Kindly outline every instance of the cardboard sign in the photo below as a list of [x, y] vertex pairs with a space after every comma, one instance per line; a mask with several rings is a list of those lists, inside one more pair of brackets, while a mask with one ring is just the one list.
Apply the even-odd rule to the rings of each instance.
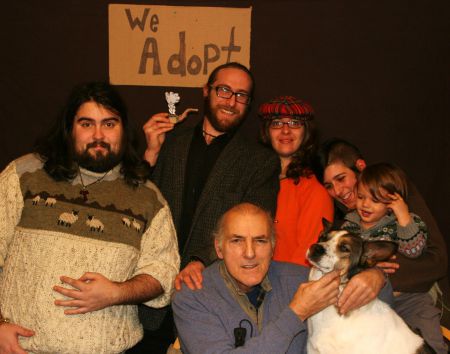
[[217, 66], [234, 60], [248, 67], [250, 62], [250, 44], [251, 8], [190, 7], [184, 6], [166, 6], [109, 4], [109, 71], [111, 83], [121, 85], [200, 87], [204, 85], [210, 73]]

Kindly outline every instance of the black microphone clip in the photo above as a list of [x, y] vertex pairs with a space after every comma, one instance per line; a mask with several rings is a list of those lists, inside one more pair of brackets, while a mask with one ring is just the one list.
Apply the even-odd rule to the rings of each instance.
[[246, 332], [246, 328], [240, 327], [236, 327], [238, 328], [234, 328], [235, 346], [236, 348], [244, 345], [245, 344]]

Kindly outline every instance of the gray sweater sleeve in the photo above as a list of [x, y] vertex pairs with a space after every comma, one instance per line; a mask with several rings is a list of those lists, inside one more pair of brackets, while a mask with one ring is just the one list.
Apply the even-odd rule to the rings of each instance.
[[406, 257], [415, 258], [420, 256], [424, 250], [428, 236], [427, 228], [424, 222], [420, 218], [420, 217], [410, 212], [411, 222], [405, 226], [401, 226], [397, 224], [397, 236], [399, 244], [399, 252], [406, 256]]
[[225, 353], [246, 353], [250, 354], [259, 353], [269, 353], [274, 354], [287, 352], [294, 337], [301, 332], [306, 330], [306, 326], [294, 313], [288, 306], [281, 312], [276, 320], [274, 320], [264, 327], [261, 333], [257, 334], [257, 326], [253, 323], [253, 337], [249, 338], [249, 332], [247, 329], [247, 337], [244, 346], [235, 348], [234, 343], [233, 328], [225, 328], [226, 318], [229, 314], [224, 313], [219, 315], [205, 303], [203, 303], [195, 296], [193, 291], [186, 291], [181, 295], [177, 293], [172, 304], [175, 321], [181, 342], [183, 353], [188, 354]]
[[389, 280], [386, 280], [386, 282], [384, 286], [380, 291], [378, 295], [378, 299], [379, 299], [387, 304], [392, 308], [394, 305], [394, 299], [392, 285]]

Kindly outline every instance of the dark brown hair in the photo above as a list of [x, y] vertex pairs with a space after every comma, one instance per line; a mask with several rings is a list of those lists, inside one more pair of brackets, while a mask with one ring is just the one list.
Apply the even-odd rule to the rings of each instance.
[[145, 181], [150, 176], [150, 166], [143, 160], [138, 152], [138, 142], [134, 130], [129, 122], [126, 107], [120, 96], [113, 86], [105, 82], [91, 82], [76, 86], [71, 93], [62, 112], [57, 118], [53, 126], [47, 134], [38, 140], [35, 147], [35, 151], [44, 161], [44, 168], [47, 173], [57, 181], [64, 180], [70, 180], [74, 178], [78, 171], [77, 164], [71, 150], [73, 122], [75, 115], [82, 104], [92, 101], [119, 115], [123, 126], [124, 134], [122, 142], [123, 146], [122, 166], [121, 173], [123, 173], [125, 181], [129, 184], [135, 186]]
[[[304, 135], [303, 140], [298, 150], [293, 154], [292, 159], [286, 171], [286, 177], [293, 179], [295, 184], [299, 184], [300, 177], [309, 177], [313, 172], [313, 164], [317, 146], [317, 133], [314, 120], [309, 120], [304, 122]], [[261, 139], [264, 144], [268, 146], [271, 146], [269, 131], [271, 120], [261, 121]]]
[[366, 167], [359, 176], [358, 181], [359, 184], [363, 184], [370, 192], [375, 201], [386, 202], [390, 201], [386, 197], [385, 193], [392, 194], [398, 193], [406, 202], [408, 195], [407, 178], [405, 173], [397, 166], [387, 163], [378, 163]]
[[341, 163], [353, 171], [358, 176], [360, 172], [356, 165], [357, 160], [364, 159], [360, 151], [356, 146], [345, 140], [338, 138], [331, 138], [322, 143], [318, 151], [314, 167], [315, 167], [314, 171], [319, 180], [323, 185], [323, 175], [326, 168], [330, 165], [336, 163]]

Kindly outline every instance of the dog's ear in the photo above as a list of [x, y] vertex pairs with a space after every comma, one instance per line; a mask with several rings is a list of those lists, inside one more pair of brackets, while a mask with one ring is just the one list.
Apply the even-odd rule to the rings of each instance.
[[322, 221], [323, 229], [319, 236], [318, 241], [319, 242], [323, 242], [327, 241], [329, 232], [332, 228], [333, 224], [326, 219], [322, 217]]
[[332, 229], [333, 224], [325, 218], [322, 218], [323, 232], [324, 233], [326, 233]]
[[377, 262], [385, 261], [392, 257], [396, 253], [398, 246], [395, 242], [387, 241], [365, 241], [363, 244], [363, 250], [362, 255], [360, 261], [360, 265], [364, 267], [371, 267], [375, 266]]

